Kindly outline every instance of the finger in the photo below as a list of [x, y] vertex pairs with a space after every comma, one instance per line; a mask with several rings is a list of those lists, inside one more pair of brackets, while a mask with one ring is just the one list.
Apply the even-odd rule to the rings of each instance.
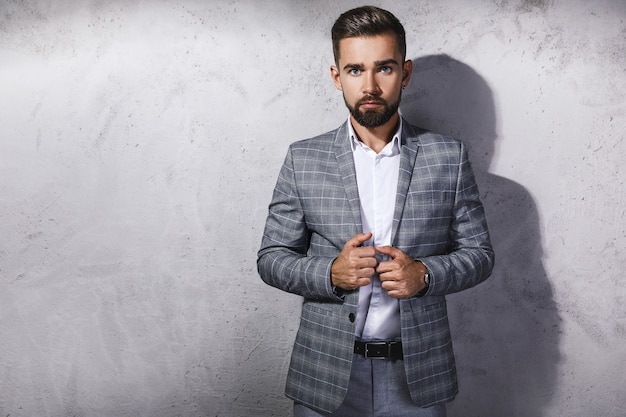
[[396, 281], [392, 280], [380, 280], [382, 281], [381, 286], [385, 291], [390, 292], [394, 292], [398, 291], [400, 286], [399, 285]]
[[356, 235], [346, 242], [345, 247], [358, 247], [360, 246], [372, 237], [372, 233], [371, 232], [369, 233], [360, 233]]
[[374, 267], [378, 265], [378, 261], [376, 258], [376, 252], [374, 248], [370, 246], [366, 246], [362, 247], [352, 248], [350, 252], [351, 256], [357, 258], [366, 259], [367, 266]]
[[371, 279], [368, 277], [362, 276], [352, 280], [343, 287], [346, 289], [351, 289], [349, 290], [357, 289], [357, 288], [369, 285], [371, 283]]
[[374, 270], [378, 267], [378, 262], [376, 258], [373, 256], [367, 256], [367, 254], [365, 254], [359, 259], [358, 266], [358, 267], [363, 268], [369, 268], [372, 270], [372, 274], [377, 271]]
[[383, 261], [379, 262], [376, 268], [376, 271], [380, 274], [390, 273], [395, 271], [399, 268], [400, 264], [397, 260], [392, 258], [392, 260]]
[[408, 296], [407, 288], [395, 281], [387, 281], [383, 283], [382, 288], [386, 290], [388, 295], [394, 298], [407, 298]]
[[391, 258], [395, 259], [405, 254], [399, 249], [395, 248], [391, 246], [382, 246], [380, 247], [375, 247], [376, 251], [384, 255], [390, 256]]
[[381, 273], [377, 268], [378, 275], [381, 282], [390, 282], [395, 281], [395, 277], [393, 276], [391, 272], [383, 272]]
[[363, 278], [358, 278], [355, 284], [355, 288], [357, 288], [369, 285], [371, 283], [371, 279], [369, 278], [361, 277]]
[[386, 272], [382, 272], [382, 273], [377, 269], [378, 275], [381, 282], [394, 283], [401, 281], [401, 277], [394, 271], [390, 270]]
[[403, 299], [408, 297], [401, 292], [399, 291], [391, 291], [387, 293], [390, 297], [398, 299]]
[[381, 276], [381, 280], [385, 279], [384, 275], [386, 275], [389, 273], [393, 271], [392, 264], [388, 261], [386, 262], [380, 262], [376, 267], [376, 272]]

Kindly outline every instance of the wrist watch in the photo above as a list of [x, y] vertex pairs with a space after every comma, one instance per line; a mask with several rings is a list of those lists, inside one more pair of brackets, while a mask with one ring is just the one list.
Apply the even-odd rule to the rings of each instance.
[[417, 296], [418, 298], [424, 296], [427, 292], [429, 288], [430, 280], [430, 276], [428, 271], [427, 271], [424, 276], [425, 286], [421, 291], [416, 294], [416, 298]]

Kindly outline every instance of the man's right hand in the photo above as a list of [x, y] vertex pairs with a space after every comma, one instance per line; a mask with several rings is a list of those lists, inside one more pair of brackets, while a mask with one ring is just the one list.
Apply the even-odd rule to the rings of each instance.
[[345, 290], [353, 290], [362, 286], [369, 285], [372, 277], [378, 264], [376, 257], [376, 250], [371, 246], [363, 246], [361, 245], [372, 237], [372, 233], [359, 233], [349, 240], [344, 246], [342, 250], [331, 266], [331, 284]]

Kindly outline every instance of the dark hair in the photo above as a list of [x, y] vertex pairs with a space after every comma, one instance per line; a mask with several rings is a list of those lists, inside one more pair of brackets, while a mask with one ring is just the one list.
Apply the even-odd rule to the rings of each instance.
[[386, 10], [372, 6], [363, 6], [345, 12], [341, 14], [334, 24], [331, 31], [334, 59], [337, 64], [339, 60], [339, 44], [342, 39], [353, 37], [364, 37], [385, 34], [389, 33], [395, 35], [397, 39], [399, 49], [404, 59], [406, 55], [406, 37], [404, 28], [400, 22], [393, 14]]

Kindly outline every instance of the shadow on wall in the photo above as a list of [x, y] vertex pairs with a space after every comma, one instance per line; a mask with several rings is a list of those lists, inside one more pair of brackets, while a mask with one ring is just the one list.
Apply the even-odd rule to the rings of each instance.
[[496, 114], [493, 95], [487, 83], [470, 67], [445, 55], [435, 55], [415, 59], [411, 83], [404, 92], [401, 111], [409, 121], [424, 128], [459, 138], [467, 144], [485, 208], [496, 255], [496, 265], [491, 278], [476, 288], [449, 297], [449, 309], [459, 373], [460, 394], [448, 407], [449, 416], [479, 417], [542, 417], [556, 387], [559, 361], [560, 318], [553, 297], [552, 289], [542, 263], [542, 250], [537, 209], [529, 193], [519, 184], [488, 172], [496, 144]]

